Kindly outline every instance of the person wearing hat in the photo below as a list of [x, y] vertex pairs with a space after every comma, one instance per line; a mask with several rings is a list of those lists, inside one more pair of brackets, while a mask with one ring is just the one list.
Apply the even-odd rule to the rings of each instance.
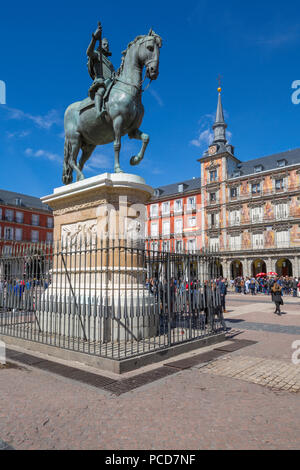
[[274, 313], [280, 315], [281, 315], [280, 306], [281, 305], [283, 305], [282, 293], [282, 289], [281, 285], [277, 282], [275, 282], [271, 290], [272, 294], [272, 301], [275, 303], [276, 309]]

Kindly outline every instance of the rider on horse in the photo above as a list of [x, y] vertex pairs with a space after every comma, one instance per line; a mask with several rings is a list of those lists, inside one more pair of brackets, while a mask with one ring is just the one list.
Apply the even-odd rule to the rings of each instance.
[[[109, 49], [109, 42], [105, 37], [102, 41], [102, 28], [99, 22], [98, 28], [92, 36], [92, 40], [87, 50], [88, 62], [88, 70], [91, 77], [94, 81], [89, 90], [89, 95], [91, 99], [95, 101], [95, 105], [97, 118], [99, 118], [105, 113], [105, 109], [103, 109], [103, 99], [106, 91], [110, 84], [112, 83], [115, 73], [114, 67], [108, 58], [112, 55]], [[99, 47], [95, 50], [96, 41], [100, 41]]]

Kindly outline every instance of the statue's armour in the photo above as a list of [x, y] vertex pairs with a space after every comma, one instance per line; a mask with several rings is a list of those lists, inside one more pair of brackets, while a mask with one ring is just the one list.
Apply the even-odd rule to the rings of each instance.
[[[115, 70], [113, 65], [104, 54], [102, 54], [103, 72], [103, 76], [104, 80], [111, 79]], [[99, 51], [95, 51], [95, 53], [97, 57], [97, 59], [94, 64], [94, 69], [96, 78], [100, 78], [100, 55]]]

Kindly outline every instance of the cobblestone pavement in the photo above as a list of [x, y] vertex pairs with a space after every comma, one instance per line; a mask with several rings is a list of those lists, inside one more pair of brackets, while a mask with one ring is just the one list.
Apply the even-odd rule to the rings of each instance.
[[268, 360], [263, 358], [244, 356], [238, 357], [226, 357], [213, 362], [200, 370], [201, 372], [230, 377], [266, 386], [275, 390], [284, 390], [292, 392], [300, 392], [300, 367], [296, 365], [292, 364], [289, 365], [282, 361], [274, 360]]
[[[226, 321], [237, 319], [249, 323], [297, 327], [288, 334], [268, 329], [239, 330], [241, 323], [230, 323], [235, 327], [230, 333], [240, 339], [251, 339], [258, 343], [222, 357], [202, 367], [198, 366], [182, 371], [119, 396], [31, 367], [5, 368], [0, 370], [0, 388], [1, 392], [0, 413], [0, 445], [7, 445], [17, 449], [154, 449], [186, 450], [208, 449], [300, 449], [300, 392], [294, 389], [299, 386], [299, 367], [292, 364], [292, 343], [300, 338], [297, 332], [300, 325], [300, 313], [298, 304], [284, 306], [286, 314], [281, 317], [273, 315], [273, 304], [250, 303], [241, 305], [229, 300]], [[165, 361], [140, 372], [161, 366]], [[198, 350], [188, 354], [200, 354]], [[122, 378], [136, 374], [132, 372]]]
[[291, 325], [289, 326], [262, 323], [252, 322], [248, 322], [241, 320], [227, 320], [226, 323], [227, 327], [232, 328], [232, 327], [239, 328], [243, 330], [248, 330], [267, 331], [275, 333], [279, 333], [293, 335], [300, 335], [300, 326]]

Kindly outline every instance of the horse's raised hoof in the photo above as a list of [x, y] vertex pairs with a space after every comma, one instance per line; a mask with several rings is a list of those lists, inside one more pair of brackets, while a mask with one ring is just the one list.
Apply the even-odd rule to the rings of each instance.
[[138, 156], [133, 156], [130, 160], [130, 164], [131, 166], [135, 166], [139, 164], [138, 163], [140, 162], [140, 160]]

